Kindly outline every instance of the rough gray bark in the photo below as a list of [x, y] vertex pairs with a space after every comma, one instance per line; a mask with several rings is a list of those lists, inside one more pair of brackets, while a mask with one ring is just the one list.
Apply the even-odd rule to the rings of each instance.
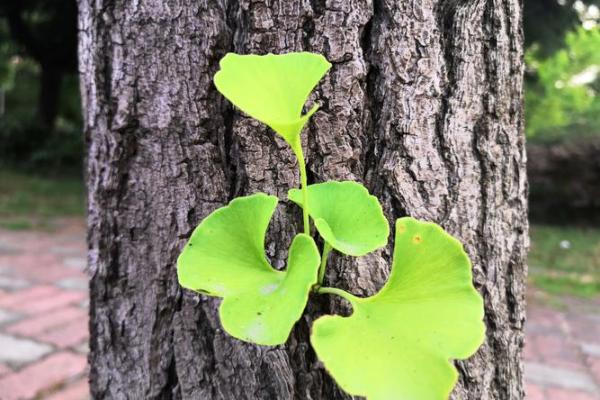
[[[289, 187], [298, 185], [294, 159], [288, 147], [264, 127], [233, 110], [210, 83], [225, 52], [256, 53], [306, 50], [324, 53], [334, 66], [314, 95], [323, 105], [304, 134], [310, 179], [315, 182], [331, 179], [351, 179], [363, 182], [381, 200], [390, 223], [403, 214], [438, 222], [463, 241], [474, 265], [474, 279], [486, 302], [487, 341], [472, 359], [458, 364], [462, 375], [454, 397], [464, 399], [518, 399], [523, 397], [520, 353], [523, 342], [525, 255], [527, 244], [525, 156], [522, 123], [522, 56], [521, 5], [519, 0], [373, 0], [146, 0], [125, 2], [80, 0], [80, 65], [88, 142], [89, 232], [89, 260], [91, 275], [91, 384], [95, 399], [347, 399], [317, 362], [308, 342], [310, 320], [331, 306], [327, 297], [312, 297], [308, 316], [300, 322], [285, 347], [267, 348], [241, 343], [223, 333], [216, 315], [217, 300], [183, 291], [176, 282], [175, 260], [188, 235], [201, 219], [236, 196], [261, 190], [284, 198]], [[384, 251], [356, 260], [333, 256], [328, 280], [359, 295], [373, 293], [385, 282], [393, 242]], [[268, 254], [275, 266], [283, 266], [290, 240], [301, 219], [298, 210], [283, 202], [270, 228]]]

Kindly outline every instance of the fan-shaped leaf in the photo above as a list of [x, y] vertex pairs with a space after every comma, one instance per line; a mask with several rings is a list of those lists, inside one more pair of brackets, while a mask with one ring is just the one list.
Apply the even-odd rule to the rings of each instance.
[[484, 339], [483, 308], [482, 299], [472, 285], [471, 264], [460, 243], [435, 224], [422, 222], [408, 217], [397, 220], [394, 257], [391, 274], [385, 287], [374, 296], [363, 299], [350, 296], [354, 311], [350, 317], [326, 316], [320, 318], [314, 323], [311, 341], [318, 356], [341, 387], [351, 394], [365, 396], [370, 400], [411, 399], [437, 400], [447, 398], [457, 379], [457, 372], [449, 360], [467, 358], [475, 352]]
[[[316, 227], [322, 237], [334, 248], [343, 253], [354, 256], [361, 256], [385, 245], [389, 234], [389, 225], [384, 215], [380, 204], [376, 197], [372, 196], [364, 186], [356, 182], [348, 181], [341, 182], [332, 181], [308, 186], [309, 215], [313, 218]], [[288, 193], [288, 198], [302, 207], [303, 201], [302, 192], [298, 189], [291, 189]]]
[[310, 93], [332, 65], [322, 56], [318, 54], [303, 52], [277, 55], [269, 54], [261, 56], [257, 55], [240, 55], [229, 52], [220, 62], [220, 69], [214, 77], [214, 81], [218, 90], [235, 105], [247, 114], [269, 126], [279, 134], [295, 149], [300, 143], [298, 139], [301, 131], [309, 117], [319, 108], [316, 103], [307, 114], [302, 115], [302, 109]]
[[277, 197], [260, 194], [237, 198], [228, 205], [213, 212], [196, 228], [178, 259], [178, 276], [180, 284], [185, 288], [224, 298], [219, 311], [223, 327], [230, 334], [239, 339], [265, 345], [277, 345], [285, 342], [294, 324], [300, 317], [305, 307], [310, 289], [316, 282], [320, 257], [314, 241], [308, 235], [300, 234], [294, 238], [288, 254], [288, 266], [285, 272], [275, 270], [269, 265], [264, 252], [264, 238], [270, 220], [277, 204]]

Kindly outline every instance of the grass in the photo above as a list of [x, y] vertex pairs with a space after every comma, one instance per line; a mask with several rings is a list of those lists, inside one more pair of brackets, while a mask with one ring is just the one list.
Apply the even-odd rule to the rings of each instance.
[[52, 178], [32, 175], [3, 169], [0, 173], [0, 227], [15, 230], [38, 228], [44, 228], [48, 226], [51, 220], [57, 217], [83, 216], [85, 211], [84, 200], [84, 186], [81, 179], [71, 178]]
[[596, 228], [563, 227], [551, 226], [535, 226], [531, 227], [531, 248], [529, 256], [530, 280], [537, 287], [551, 294], [564, 294], [585, 297], [592, 297], [600, 295], [600, 229]]

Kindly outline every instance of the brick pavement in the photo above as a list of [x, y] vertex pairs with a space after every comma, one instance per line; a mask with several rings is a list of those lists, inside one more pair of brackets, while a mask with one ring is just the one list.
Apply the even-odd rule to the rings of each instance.
[[[83, 222], [79, 220], [65, 220], [60, 222], [55, 232], [19, 232], [0, 230], [0, 400], [80, 400], [89, 398], [86, 374], [87, 330], [87, 280], [85, 272], [85, 235]], [[600, 299], [592, 301], [561, 300], [561, 308], [548, 306], [549, 301], [540, 294], [530, 289], [528, 305], [528, 322], [524, 355], [527, 386], [527, 400], [600, 400]]]
[[[524, 353], [525, 374], [527, 379], [527, 399], [536, 400], [600, 400], [600, 298], [592, 300], [585, 300], [569, 298], [552, 299], [530, 288], [528, 298], [528, 319], [526, 327], [526, 341]], [[552, 307], [546, 304], [553, 302]]]
[[87, 379], [87, 338], [88, 334], [87, 289], [87, 278], [85, 272], [85, 228], [82, 220], [61, 220], [57, 222], [57, 230], [52, 232], [16, 231], [0, 230], [0, 400], [81, 400], [90, 398]]

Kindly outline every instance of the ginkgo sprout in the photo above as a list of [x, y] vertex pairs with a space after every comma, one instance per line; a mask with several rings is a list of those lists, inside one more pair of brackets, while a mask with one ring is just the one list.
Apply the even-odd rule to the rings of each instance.
[[[214, 77], [216, 88], [243, 112], [270, 127], [286, 141], [297, 158], [301, 187], [289, 190], [288, 199], [302, 208], [304, 232], [295, 236], [288, 252], [287, 268], [283, 271], [275, 270], [265, 256], [265, 234], [278, 202], [277, 197], [262, 193], [236, 198], [227, 205], [214, 211], [199, 224], [178, 258], [177, 271], [181, 286], [199, 293], [223, 298], [218, 312], [225, 332], [241, 340], [262, 345], [280, 345], [286, 342], [295, 323], [302, 317], [310, 292], [342, 296], [352, 305], [353, 313], [348, 318], [329, 314], [314, 321], [310, 340], [318, 357], [341, 388], [353, 395], [364, 396], [371, 400], [408, 399], [447, 399], [459, 376], [451, 361], [468, 358], [475, 353], [484, 340], [483, 300], [473, 286], [470, 261], [460, 242], [435, 224], [406, 217], [396, 220], [394, 254], [389, 280], [378, 293], [368, 298], [360, 298], [338, 288], [323, 286], [328, 256], [332, 250], [350, 256], [362, 256], [385, 246], [389, 235], [389, 225], [378, 200], [361, 183], [332, 181], [308, 185], [305, 162], [300, 135], [306, 123], [318, 109], [317, 103], [306, 113], [301, 113], [310, 94], [331, 66], [322, 55], [303, 52], [264, 56], [228, 54], [220, 61], [221, 70]], [[323, 241], [321, 253], [311, 235], [310, 218]]]

